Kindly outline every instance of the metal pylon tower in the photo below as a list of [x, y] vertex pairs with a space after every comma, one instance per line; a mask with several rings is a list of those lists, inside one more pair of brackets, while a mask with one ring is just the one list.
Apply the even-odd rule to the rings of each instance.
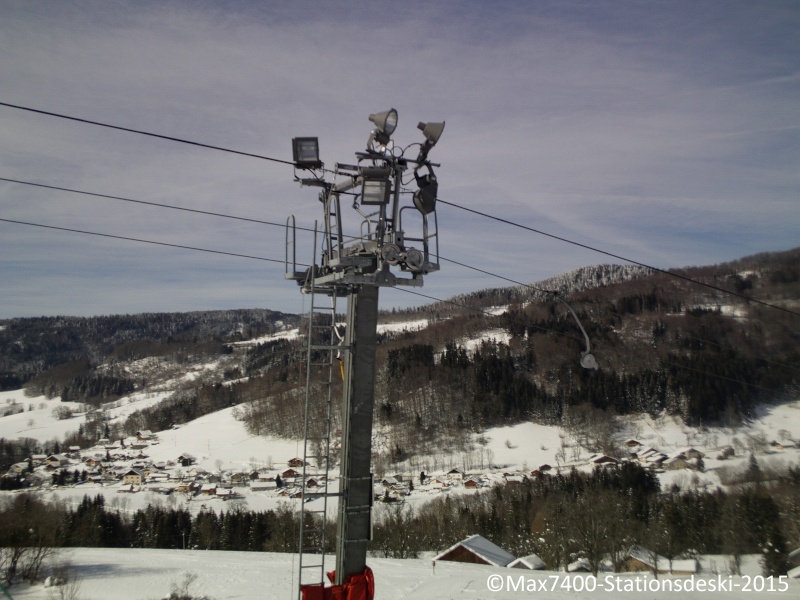
[[[311, 298], [308, 334], [308, 359], [300, 553], [301, 586], [325, 587], [325, 524], [330, 496], [338, 498], [335, 586], [345, 586], [350, 579], [367, 575], [366, 556], [372, 530], [371, 510], [374, 495], [371, 468], [372, 435], [379, 287], [422, 286], [424, 275], [439, 269], [438, 226], [435, 209], [438, 184], [427, 156], [443, 131], [444, 123], [419, 123], [426, 142], [407, 146], [420, 149], [416, 158], [409, 158], [390, 141], [397, 123], [397, 112], [393, 109], [369, 116], [377, 128], [371, 132], [366, 152], [357, 152], [358, 165], [336, 164], [333, 182], [326, 181], [317, 171], [312, 178], [298, 179], [302, 184], [323, 188], [319, 195], [324, 211], [321, 249], [315, 227], [313, 261], [307, 269], [297, 269], [295, 217], [288, 218], [286, 233], [286, 278], [296, 281]], [[340, 477], [338, 493], [327, 492], [332, 423], [337, 412], [341, 419]], [[321, 169], [316, 138], [294, 138], [295, 166], [313, 172]], [[332, 395], [337, 360], [341, 358], [342, 398], [340, 410], [333, 409]], [[325, 474], [326, 483], [321, 492], [309, 490], [309, 464], [315, 460], [317, 475]], [[336, 325], [336, 298], [347, 297], [347, 314], [343, 335]], [[345, 231], [341, 201], [343, 196], [353, 207], [356, 225]], [[413, 168], [413, 179], [403, 183], [403, 172]], [[328, 297], [330, 306], [322, 309], [317, 297]]]

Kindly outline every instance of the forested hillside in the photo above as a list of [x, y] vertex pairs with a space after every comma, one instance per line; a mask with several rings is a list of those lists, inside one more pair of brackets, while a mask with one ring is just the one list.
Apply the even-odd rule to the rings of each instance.
[[[800, 370], [800, 249], [783, 253], [757, 255], [728, 264], [682, 270], [681, 275], [739, 295], [729, 294], [662, 273], [651, 273], [640, 268], [604, 266], [587, 268], [532, 286], [490, 289], [417, 309], [382, 315], [382, 321], [425, 322], [427, 326], [405, 330], [396, 326], [379, 334], [375, 417], [383, 435], [376, 449], [391, 463], [439, 446], [457, 446], [472, 434], [492, 426], [529, 421], [567, 424], [582, 432], [588, 447], [613, 452], [612, 430], [604, 425], [615, 415], [646, 412], [678, 415], [688, 424], [741, 422], [758, 402], [797, 396]], [[235, 343], [276, 331], [276, 325], [298, 325], [300, 318], [263, 309], [221, 312], [109, 317], [18, 319], [3, 322], [1, 366], [6, 387], [24, 384], [36, 392], [71, 400], [100, 403], [146, 387], [186, 363], [216, 360], [214, 368], [184, 384], [165, 402], [137, 411], [116, 427], [129, 434], [143, 428], [158, 431], [234, 404], [252, 433], [299, 437], [303, 421], [306, 353], [303, 337], [244, 344]], [[584, 370], [578, 362], [585, 341], [576, 322], [554, 291], [574, 309], [587, 332], [600, 369]], [[100, 420], [81, 434], [90, 437], [108, 432]], [[747, 301], [747, 295], [773, 306]]]
[[151, 313], [84, 318], [64, 316], [0, 320], [0, 390], [17, 389], [39, 375], [50, 372], [51, 377], [33, 383], [50, 395], [61, 393], [61, 389], [52, 389], [52, 379], [59, 385], [77, 376], [90, 377], [92, 367], [111, 360], [129, 360], [152, 356], [165, 356], [177, 359], [191, 355], [219, 353], [223, 344], [268, 334], [276, 331], [276, 324], [297, 324], [297, 317], [269, 310], [251, 309], [247, 310], [212, 311], [183, 313]]

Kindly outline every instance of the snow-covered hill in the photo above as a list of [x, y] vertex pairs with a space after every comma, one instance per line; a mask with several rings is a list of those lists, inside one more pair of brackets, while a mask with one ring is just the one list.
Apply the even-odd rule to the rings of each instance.
[[[725, 557], [711, 556], [701, 558], [701, 572], [693, 578], [664, 575], [655, 580], [651, 574], [599, 574], [595, 582], [589, 574], [507, 569], [458, 563], [436, 562], [435, 569], [429, 559], [406, 560], [373, 558], [367, 561], [375, 575], [375, 600], [477, 600], [482, 599], [515, 600], [533, 597], [551, 600], [575, 600], [599, 598], [641, 600], [707, 599], [748, 600], [755, 598], [797, 598], [800, 593], [800, 581], [786, 578], [769, 581], [762, 579], [756, 556], [743, 557], [742, 576], [729, 576], [725, 568]], [[164, 597], [184, 582], [187, 576], [196, 578], [189, 586], [189, 592], [198, 596], [205, 595], [218, 600], [297, 600], [297, 558], [290, 554], [200, 551], [91, 549], [80, 548], [65, 552], [75, 575], [80, 578], [79, 596], [83, 600], [152, 600]], [[39, 584], [32, 586], [23, 585], [12, 588], [15, 600], [49, 600], [53, 591]], [[675, 591], [679, 583], [684, 588], [690, 581], [696, 591]], [[720, 592], [707, 591], [723, 582], [726, 590]], [[597, 584], [591, 593], [584, 588]]]

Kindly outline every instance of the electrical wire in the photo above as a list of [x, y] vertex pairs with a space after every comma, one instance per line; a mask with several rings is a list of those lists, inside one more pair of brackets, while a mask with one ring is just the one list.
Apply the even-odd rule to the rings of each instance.
[[516, 227], [589, 250], [639, 266], [698, 285], [723, 293], [727, 294], [774, 309], [798, 316], [800, 316], [800, 312], [795, 311], [710, 284], [703, 282], [675, 272], [659, 268], [578, 242], [559, 236], [499, 217], [495, 216], [451, 202], [438, 198], [437, 202], [499, 222]]
[[[0, 222], [24, 225], [48, 229], [121, 240], [162, 246], [174, 248], [257, 260], [278, 263], [286, 262], [281, 260], [195, 247], [156, 241], [75, 229], [8, 219], [0, 218]], [[778, 393], [778, 391], [751, 383], [737, 380], [724, 376], [693, 368], [688, 366], [665, 362], [664, 366], [682, 369], [749, 386], [773, 393]], [[445, 300], [403, 288], [398, 286], [398, 290], [444, 304], [448, 304], [484, 314], [486, 316], [497, 316], [485, 310], [450, 300]], [[574, 336], [549, 328], [533, 325], [532, 327], [549, 333], [553, 333], [574, 341], [582, 342], [583, 340]], [[307, 267], [308, 265], [297, 263], [301, 266]], [[470, 267], [461, 263], [456, 263], [462, 266]], [[779, 365], [791, 368], [787, 365]], [[486, 273], [492, 275], [497, 275], [487, 272]]]
[[[285, 227], [285, 224], [245, 217], [177, 206], [111, 195], [97, 193], [74, 189], [36, 183], [14, 179], [0, 177], [0, 181], [4, 181], [18, 184], [79, 194], [98, 198], [109, 199], [132, 203], [193, 213], [254, 223], [274, 226]], [[298, 230], [313, 232], [313, 229], [304, 227], [297, 227]]]
[[[800, 317], [800, 312], [795, 311], [697, 280], [678, 273], [653, 266], [585, 244], [552, 234], [499, 217], [473, 209], [439, 198], [437, 202], [489, 219], [522, 229], [633, 264], [719, 292], [727, 294], [777, 310], [785, 312]], [[294, 162], [202, 143], [184, 139], [100, 122], [8, 103], [0, 102], [1, 106], [108, 128], [196, 146], [274, 162], [296, 167]]]
[[71, 116], [3, 102], [0, 102], [1, 106], [69, 120], [136, 134], [182, 143], [204, 148], [221, 151], [238, 155], [270, 161], [291, 166], [295, 166], [294, 162], [261, 155], [193, 141], [185, 139], [129, 128], [109, 124]]
[[[109, 234], [75, 229], [16, 220], [0, 218], [0, 222], [4, 222], [61, 231], [128, 241], [182, 249], [249, 259], [285, 264], [284, 260], [273, 259], [269, 258], [235, 253], [217, 250], [195, 247], [130, 237]], [[308, 265], [298, 263], [299, 266], [307, 267]]]

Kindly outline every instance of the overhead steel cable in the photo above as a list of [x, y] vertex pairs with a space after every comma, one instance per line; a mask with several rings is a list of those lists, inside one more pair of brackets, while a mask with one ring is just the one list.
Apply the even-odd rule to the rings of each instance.
[[[32, 182], [4, 177], [0, 177], [0, 181], [78, 194], [98, 198], [115, 200], [149, 206], [230, 219], [272, 226], [285, 227], [285, 223], [280, 223], [257, 219], [178, 206], [155, 202], [104, 194], [82, 190]], [[545, 294], [558, 295], [557, 291], [546, 290], [494, 273], [440, 255], [438, 259], [484, 274]], [[297, 226], [296, 229], [313, 233], [314, 229], [309, 227]], [[352, 239], [358, 239], [358, 236], [343, 236]]]
[[[74, 189], [37, 183], [2, 177], [0, 177], [0, 181], [3, 181], [25, 185], [90, 196], [98, 198], [109, 199], [138, 204], [181, 211], [254, 223], [274, 226], [285, 227], [285, 224], [251, 218], [184, 207], [117, 196], [97, 193]], [[313, 229], [304, 227], [297, 227], [298, 230], [313, 232]]]
[[[480, 216], [516, 227], [620, 260], [659, 272], [707, 288], [797, 316], [800, 316], [800, 312], [789, 309], [706, 283], [678, 273], [650, 265], [585, 244], [552, 234], [499, 217], [438, 198], [437, 202], [475, 214]], [[29, 107], [4, 102], [0, 102], [1, 106], [108, 128], [152, 137], [235, 154], [265, 160], [297, 167], [294, 162], [253, 153], [245, 152], [170, 136], [128, 128]]]
[[[61, 231], [101, 237], [169, 247], [202, 252], [256, 260], [283, 264], [285, 261], [281, 260], [217, 250], [196, 247], [177, 244], [110, 234], [42, 224], [4, 218], [0, 218], [0, 222], [4, 222]], [[298, 263], [298, 265], [307, 267], [308, 265]]]
[[753, 298], [737, 292], [706, 283], [678, 273], [656, 267], [585, 244], [552, 234], [506, 219], [492, 215], [438, 198], [437, 202], [499, 222], [567, 243], [648, 269], [723, 293], [727, 294], [774, 309], [798, 316], [800, 313], [784, 307]]
[[91, 120], [23, 106], [0, 102], [0, 106], [2, 106], [44, 115], [65, 119], [73, 121], [136, 134], [182, 143], [204, 148], [216, 150], [234, 154], [288, 165], [295, 166], [294, 162], [261, 155], [203, 143], [176, 137], [159, 134], [136, 129], [118, 126]]

